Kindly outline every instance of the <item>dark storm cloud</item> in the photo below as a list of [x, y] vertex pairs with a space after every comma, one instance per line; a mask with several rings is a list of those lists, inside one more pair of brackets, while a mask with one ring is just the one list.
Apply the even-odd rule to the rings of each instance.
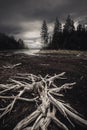
[[[21, 32], [26, 31], [26, 29], [32, 30], [37, 29], [39, 23], [36, 24], [33, 29], [33, 25], [31, 28], [31, 22], [42, 21], [43, 19], [47, 19], [49, 23], [53, 22], [55, 18], [57, 16], [63, 20], [64, 20], [68, 13], [72, 14], [73, 18], [77, 18], [86, 15], [87, 9], [87, 0], [0, 0], [0, 31], [9, 33], [16, 34]], [[26, 27], [25, 25], [26, 23]]]

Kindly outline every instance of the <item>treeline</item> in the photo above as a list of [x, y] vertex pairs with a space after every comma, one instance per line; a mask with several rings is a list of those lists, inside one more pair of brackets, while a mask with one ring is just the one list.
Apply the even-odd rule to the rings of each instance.
[[69, 14], [64, 25], [63, 27], [62, 25], [58, 19], [57, 17], [55, 22], [54, 29], [52, 36], [49, 36], [48, 31], [48, 29], [46, 21], [44, 20], [42, 25], [41, 32], [41, 37], [42, 41], [44, 44], [45, 48], [50, 49], [56, 49], [54, 50], [63, 49], [78, 50], [87, 50], [87, 30], [85, 26], [85, 25], [78, 24], [76, 28], [75, 29], [74, 21], [72, 20], [70, 15]]
[[4, 50], [15, 49], [21, 49], [25, 48], [24, 43], [22, 39], [17, 40], [19, 41], [15, 40], [16, 39], [12, 36], [7, 36], [6, 34], [0, 33], [0, 50]]

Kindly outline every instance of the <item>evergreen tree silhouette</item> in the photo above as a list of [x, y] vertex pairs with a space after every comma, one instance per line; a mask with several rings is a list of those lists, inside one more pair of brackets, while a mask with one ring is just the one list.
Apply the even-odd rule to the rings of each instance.
[[66, 33], [70, 33], [74, 31], [75, 31], [74, 22], [71, 18], [71, 16], [69, 14], [66, 20], [66, 23], [65, 23], [63, 31]]
[[79, 48], [77, 49], [82, 50], [86, 50], [87, 48], [87, 36], [86, 29], [84, 25], [78, 24], [77, 29], [77, 43], [79, 44]]
[[61, 46], [61, 42], [62, 28], [61, 24], [58, 19], [57, 17], [55, 22], [53, 36], [52, 43], [51, 47], [52, 45], [52, 49], [59, 49]]
[[81, 33], [83, 29], [83, 28], [81, 24], [78, 24], [77, 28], [77, 32]]
[[[48, 38], [48, 29], [45, 19], [43, 22], [41, 30], [41, 36], [42, 42], [45, 44], [43, 45], [47, 45], [49, 46], [44, 46], [48, 49], [56, 49], [54, 50], [63, 49], [78, 50], [87, 50], [87, 27], [84, 25], [78, 24], [77, 28], [75, 30], [74, 22], [71, 18], [71, 17], [69, 14], [65, 22], [64, 28], [62, 30], [62, 26], [57, 17], [55, 22], [53, 34], [52, 36], [49, 36], [49, 41]], [[46, 43], [50, 42], [49, 43], [49, 44]]]
[[72, 40], [73, 41], [74, 41], [73, 37], [74, 39], [73, 35], [75, 31], [74, 21], [72, 20], [70, 15], [68, 15], [68, 16], [65, 23], [63, 30], [63, 49], [71, 49], [71, 46], [74, 46], [70, 44], [73, 44]]
[[46, 21], [44, 20], [42, 24], [41, 31], [41, 41], [45, 47], [46, 45], [47, 47], [48, 41], [48, 29]]

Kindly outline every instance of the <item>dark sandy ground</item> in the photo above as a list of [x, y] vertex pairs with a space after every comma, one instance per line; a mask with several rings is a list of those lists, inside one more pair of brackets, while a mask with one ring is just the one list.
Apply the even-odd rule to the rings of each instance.
[[[53, 53], [55, 54], [46, 53], [42, 53], [38, 56], [33, 55], [17, 54], [11, 54], [11, 55], [7, 53], [0, 53], [0, 83], [7, 83], [9, 78], [16, 75], [18, 73], [32, 73], [36, 75], [40, 74], [43, 76], [47, 75], [45, 74], [55, 75], [53, 74], [58, 74], [62, 72], [66, 72], [65, 77], [67, 77], [67, 79], [59, 82], [58, 84], [62, 84], [68, 82], [75, 82], [77, 83], [72, 90], [69, 90], [65, 92], [65, 95], [64, 100], [69, 103], [79, 112], [83, 115], [86, 120], [87, 118], [87, 56], [83, 55], [71, 54], [61, 54]], [[19, 121], [25, 117], [29, 114], [35, 109], [34, 104], [31, 103], [29, 104], [25, 102], [21, 102], [16, 104], [15, 103], [15, 107], [13, 111], [5, 116], [1, 119], [0, 124], [0, 130], [11, 130], [14, 128], [18, 121]], [[21, 65], [16, 67], [13, 69], [7, 69], [2, 66], [6, 66], [10, 64], [16, 64], [18, 63], [22, 63]], [[58, 129], [55, 124], [52, 123], [52, 125], [50, 125], [49, 130], [56, 130]], [[82, 130], [86, 129], [83, 127], [79, 128], [81, 127], [76, 126], [76, 128], [70, 128], [70, 130], [78, 130], [82, 129]], [[1, 100], [0, 103], [2, 103]]]

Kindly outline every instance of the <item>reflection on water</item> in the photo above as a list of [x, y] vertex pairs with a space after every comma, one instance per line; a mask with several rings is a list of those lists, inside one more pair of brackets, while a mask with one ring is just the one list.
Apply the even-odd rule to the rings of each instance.
[[22, 50], [18, 50], [13, 53], [17, 54], [20, 54], [21, 53], [29, 55], [37, 55], [37, 53], [41, 50], [39, 49], [24, 49]]

